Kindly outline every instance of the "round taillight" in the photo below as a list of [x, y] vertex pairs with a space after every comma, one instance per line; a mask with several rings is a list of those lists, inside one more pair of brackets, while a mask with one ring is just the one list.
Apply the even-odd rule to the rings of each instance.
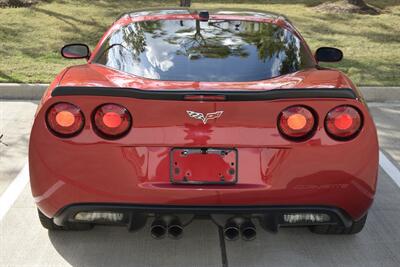
[[311, 137], [311, 136], [315, 129], [316, 124], [316, 120], [313, 112], [309, 108], [302, 106], [292, 106], [283, 110], [280, 114], [278, 118], [278, 128], [281, 134], [288, 139], [301, 141]]
[[329, 111], [326, 117], [325, 122], [325, 127], [327, 132], [333, 139], [340, 140], [348, 140], [354, 138], [359, 132], [362, 126], [362, 117], [359, 111], [355, 108], [351, 106], [343, 105], [344, 106], [339, 106]]
[[83, 129], [84, 123], [84, 116], [80, 109], [76, 106], [72, 104], [64, 102], [60, 102], [62, 103], [57, 103], [53, 105], [48, 109], [46, 118], [46, 122], [49, 129], [56, 135], [62, 137], [71, 137], [76, 135]]
[[104, 104], [96, 109], [93, 118], [95, 128], [100, 136], [107, 139], [115, 139], [120, 138], [127, 134], [131, 128], [132, 118], [128, 110], [124, 107], [120, 105], [116, 104]]

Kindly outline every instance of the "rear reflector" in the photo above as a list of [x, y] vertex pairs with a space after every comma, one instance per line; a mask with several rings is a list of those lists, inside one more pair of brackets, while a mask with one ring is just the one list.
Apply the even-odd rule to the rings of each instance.
[[355, 137], [359, 132], [362, 126], [362, 118], [360, 112], [355, 108], [350, 106], [342, 105], [344, 106], [339, 106], [331, 110], [327, 115], [325, 121], [325, 127], [327, 132], [333, 139], [340, 140], [349, 140]]
[[120, 138], [127, 134], [131, 128], [132, 118], [128, 110], [124, 107], [117, 104], [106, 104], [97, 108], [94, 114], [93, 121], [95, 128], [96, 132], [102, 137], [106, 139], [115, 139]]
[[78, 107], [74, 105], [69, 103], [61, 102], [62, 103], [57, 103], [53, 105], [48, 109], [46, 117], [46, 122], [49, 129], [56, 135], [62, 137], [71, 137], [76, 135], [83, 129], [84, 123], [84, 118], [83, 114]]
[[296, 213], [292, 214], [284, 214], [283, 217], [284, 222], [291, 224], [306, 223], [318, 223], [329, 222], [330, 220], [330, 216], [326, 214], [322, 213]]
[[74, 217], [74, 219], [78, 221], [91, 222], [108, 222], [112, 223], [119, 222], [123, 221], [124, 217], [124, 213], [110, 212], [78, 212]]
[[315, 129], [316, 124], [316, 120], [314, 115], [310, 108], [302, 106], [292, 106], [283, 110], [280, 114], [278, 118], [278, 128], [281, 134], [288, 139], [301, 141], [311, 137], [311, 136]]

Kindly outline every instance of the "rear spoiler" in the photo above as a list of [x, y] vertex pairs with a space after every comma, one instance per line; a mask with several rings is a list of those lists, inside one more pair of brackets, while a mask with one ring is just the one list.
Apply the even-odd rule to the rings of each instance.
[[259, 101], [285, 99], [308, 98], [330, 98], [359, 99], [354, 91], [348, 88], [315, 88], [309, 89], [305, 88], [293, 89], [277, 89], [258, 91], [220, 91], [186, 90], [146, 90], [131, 88], [95, 87], [79, 87], [61, 86], [54, 89], [51, 94], [53, 97], [60, 96], [69, 96], [73, 95], [88, 96], [99, 96], [122, 97], [151, 100], [164, 100], [187, 101]]

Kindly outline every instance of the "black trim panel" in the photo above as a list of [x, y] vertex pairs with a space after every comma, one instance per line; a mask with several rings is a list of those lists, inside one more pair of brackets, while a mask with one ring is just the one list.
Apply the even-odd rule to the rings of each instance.
[[76, 213], [84, 211], [110, 211], [137, 214], [190, 214], [199, 215], [222, 214], [248, 214], [269, 215], [278, 216], [285, 213], [308, 212], [324, 212], [330, 214], [334, 214], [339, 221], [346, 227], [350, 227], [353, 222], [349, 215], [344, 211], [338, 208], [329, 206], [217, 206], [188, 206], [166, 205], [140, 205], [93, 203], [84, 203], [80, 204], [73, 204], [65, 207], [58, 212], [54, 217], [54, 222], [58, 225], [66, 225], [68, 221], [70, 221]]
[[93, 87], [72, 87], [67, 86], [63, 87], [58, 87], [53, 90], [52, 97], [59, 96], [84, 95], [89, 96], [101, 96], [126, 97], [139, 99], [156, 100], [194, 101], [199, 101], [197, 100], [187, 99], [186, 96], [222, 96], [222, 99], [202, 100], [203, 101], [258, 101], [284, 99], [309, 98], [333, 98], [356, 99], [358, 98], [352, 89], [346, 89], [338, 88], [334, 89], [330, 88], [296, 89], [278, 89], [259, 91], [224, 91], [168, 90], [145, 90], [130, 88]]

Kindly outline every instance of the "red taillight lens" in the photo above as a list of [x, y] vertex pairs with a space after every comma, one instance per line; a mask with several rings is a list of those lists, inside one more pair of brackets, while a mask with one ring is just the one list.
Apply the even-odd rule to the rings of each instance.
[[360, 130], [362, 126], [362, 118], [360, 112], [355, 108], [350, 106], [342, 105], [344, 106], [339, 106], [328, 112], [325, 121], [325, 126], [326, 130], [331, 137], [338, 140], [348, 140], [353, 138], [357, 135]]
[[97, 108], [94, 114], [94, 124], [99, 135], [107, 139], [115, 139], [120, 138], [126, 134], [127, 134], [131, 127], [132, 120], [131, 116], [129, 112], [125, 107], [115, 104], [106, 104]]
[[58, 103], [51, 106], [47, 112], [46, 121], [49, 129], [56, 135], [63, 137], [70, 137], [76, 135], [83, 129], [84, 123], [84, 118], [83, 114], [78, 107], [72, 104], [62, 102], [64, 103]]
[[282, 135], [287, 138], [294, 140], [302, 140], [306, 139], [311, 136], [315, 129], [316, 123], [315, 117], [313, 113], [309, 108], [302, 106], [293, 106], [285, 109], [281, 112], [278, 118], [278, 128]]

